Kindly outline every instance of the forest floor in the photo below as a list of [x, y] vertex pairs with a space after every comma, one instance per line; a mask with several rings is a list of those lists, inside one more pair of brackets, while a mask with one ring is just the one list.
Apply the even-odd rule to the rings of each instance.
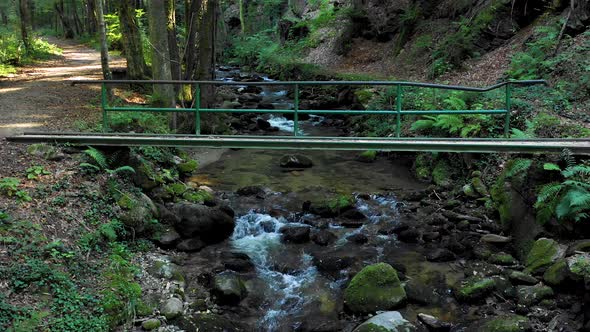
[[[46, 37], [47, 41], [57, 46], [63, 50], [63, 55], [47, 61], [38, 62], [21, 68], [17, 74], [5, 79], [0, 79], [0, 137], [6, 136], [26, 131], [43, 130], [64, 130], [71, 129], [77, 121], [95, 122], [101, 114], [98, 109], [100, 92], [100, 87], [87, 85], [72, 86], [70, 81], [78, 79], [101, 79], [101, 73], [100, 52], [74, 41], [60, 39], [53, 37]], [[110, 63], [111, 67], [125, 66], [125, 60], [118, 57], [112, 57]]]

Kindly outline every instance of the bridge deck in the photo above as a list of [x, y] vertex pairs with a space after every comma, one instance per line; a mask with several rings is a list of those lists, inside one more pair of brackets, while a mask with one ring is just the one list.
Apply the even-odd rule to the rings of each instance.
[[48, 133], [25, 133], [25, 134], [8, 137], [8, 141], [19, 143], [65, 143], [77, 145], [110, 146], [140, 146], [144, 145], [174, 147], [238, 148], [266, 149], [305, 150], [361, 150], [406, 151], [459, 152], [486, 153], [504, 152], [511, 153], [558, 153], [567, 148], [576, 154], [590, 154], [590, 139], [455, 139], [433, 138], [365, 138], [343, 137], [311, 137], [217, 136], [171, 135], [126, 134]]

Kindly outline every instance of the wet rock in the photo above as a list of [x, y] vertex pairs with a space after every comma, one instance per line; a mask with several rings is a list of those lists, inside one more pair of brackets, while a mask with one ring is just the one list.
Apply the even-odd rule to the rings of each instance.
[[185, 162], [178, 164], [178, 166], [177, 167], [180, 173], [186, 175], [191, 174], [196, 170], [198, 166], [198, 162], [196, 160], [192, 159]]
[[429, 331], [434, 332], [445, 332], [450, 331], [452, 325], [449, 323], [442, 321], [437, 318], [433, 316], [422, 313], [419, 313], [417, 317], [418, 317], [419, 321], [423, 323], [428, 329]]
[[212, 313], [199, 313], [186, 318], [184, 318], [177, 322], [175, 322], [182, 330], [189, 331], [193, 331], [230, 332], [249, 331], [245, 327], [241, 325], [239, 321], [229, 319], [218, 314]]
[[247, 296], [247, 292], [246, 287], [244, 283], [240, 277], [236, 274], [232, 272], [223, 272], [215, 276], [213, 282], [213, 287], [212, 291], [216, 298], [218, 302], [222, 304], [233, 305], [237, 304], [243, 299]]
[[569, 269], [571, 273], [572, 278], [577, 281], [587, 281], [588, 287], [587, 291], [590, 291], [590, 254], [586, 253], [578, 254], [567, 258], [567, 264]]
[[352, 208], [353, 209], [348, 209], [342, 213], [341, 214], [340, 216], [345, 219], [358, 221], [365, 220], [367, 219], [366, 215], [359, 211], [358, 209]]
[[136, 233], [141, 233], [145, 231], [149, 225], [148, 222], [158, 217], [158, 209], [149, 197], [142, 193], [137, 194], [137, 195], [129, 193], [124, 193], [117, 203], [121, 209], [119, 214], [119, 218], [128, 228], [133, 228]]
[[310, 239], [310, 226], [296, 226], [289, 225], [281, 227], [280, 231], [282, 235], [282, 242], [299, 243], [307, 243]]
[[471, 331], [486, 332], [523, 332], [531, 330], [531, 325], [529, 319], [523, 316], [515, 315], [507, 315], [503, 316], [500, 316], [488, 319], [467, 330]]
[[371, 318], [363, 323], [353, 330], [353, 332], [371, 332], [375, 331], [384, 332], [411, 332], [416, 331], [415, 326], [405, 319], [403, 317], [399, 312], [395, 311], [387, 311], [379, 314]]
[[240, 196], [254, 196], [258, 198], [263, 199], [266, 197], [266, 192], [262, 186], [248, 186], [238, 189], [236, 193]]
[[565, 254], [565, 249], [552, 239], [544, 238], [539, 238], [533, 245], [526, 258], [526, 271], [535, 274], [543, 271], [559, 259], [564, 258]]
[[153, 318], [151, 319], [150, 319], [143, 321], [141, 325], [142, 325], [143, 330], [149, 331], [157, 329], [161, 326], [161, 323], [159, 319]]
[[210, 207], [202, 205], [187, 203], [179, 203], [174, 206], [173, 213], [180, 219], [175, 225], [176, 230], [185, 238], [192, 238], [198, 236], [203, 241], [208, 244], [220, 242], [232, 235], [235, 224], [233, 211], [227, 207], [222, 206], [216, 207]]
[[165, 248], [171, 248], [175, 246], [181, 238], [181, 236], [174, 230], [168, 230], [164, 232], [156, 239], [156, 242], [160, 247]]
[[222, 255], [223, 264], [226, 269], [231, 270], [238, 272], [247, 272], [254, 271], [255, 267], [251, 260], [249, 256], [243, 253], [235, 252], [229, 252]]
[[341, 271], [345, 270], [354, 264], [355, 260], [355, 253], [348, 251], [339, 250], [337, 251], [321, 252], [313, 254], [313, 264], [317, 267], [318, 271], [334, 280], [341, 279]]
[[567, 251], [567, 256], [569, 256], [573, 255], [577, 252], [590, 252], [590, 239], [585, 239], [587, 240], [581, 240], [577, 241], [570, 245]]
[[394, 309], [403, 305], [406, 300], [406, 293], [398, 277], [397, 272], [391, 265], [384, 263], [371, 265], [366, 267], [356, 274], [347, 287], [344, 294], [345, 305], [352, 313], [369, 313], [381, 310], [387, 310]]
[[324, 229], [312, 232], [311, 236], [311, 240], [315, 243], [322, 246], [326, 246], [336, 241], [337, 240], [337, 236], [333, 233], [328, 230]]
[[465, 302], [476, 302], [484, 298], [494, 290], [495, 286], [495, 280], [491, 278], [470, 277], [472, 278], [467, 279], [462, 282], [455, 288], [454, 293], [455, 297], [460, 301]]
[[532, 286], [519, 286], [517, 289], [517, 299], [519, 304], [526, 306], [530, 306], [538, 303], [543, 300], [551, 297], [554, 295], [553, 291], [550, 287], [539, 284]]
[[418, 243], [421, 236], [421, 234], [419, 230], [415, 228], [410, 228], [399, 233], [397, 238], [401, 241], [408, 243]]
[[309, 168], [313, 166], [313, 163], [311, 159], [305, 156], [297, 154], [291, 154], [289, 155], [284, 155], [280, 160], [280, 167], [287, 168]]
[[193, 239], [188, 239], [184, 240], [177, 244], [176, 249], [182, 252], [195, 252], [199, 251], [207, 245], [199, 238], [191, 238]]
[[486, 234], [481, 237], [481, 242], [493, 244], [503, 244], [508, 243], [512, 240], [510, 239], [512, 238], [494, 234]]
[[426, 256], [427, 260], [433, 262], [446, 262], [451, 261], [456, 259], [456, 257], [454, 253], [449, 250], [442, 248], [437, 248], [426, 254]]
[[171, 320], [181, 315], [183, 311], [183, 303], [180, 299], [176, 298], [170, 298], [164, 303], [160, 309], [160, 313], [168, 320]]
[[533, 285], [538, 283], [537, 279], [531, 275], [527, 273], [519, 271], [509, 271], [508, 273], [508, 277], [513, 284], [520, 285]]
[[[334, 293], [328, 290], [317, 290], [313, 295], [310, 301], [306, 301], [299, 315], [297, 315], [296, 320], [302, 322], [301, 327], [296, 331], [324, 332], [342, 331], [342, 323], [339, 319], [339, 314], [342, 310], [343, 305], [341, 299]], [[292, 330], [292, 328], [287, 328], [285, 329], [276, 329], [279, 330]]]
[[514, 265], [516, 262], [516, 260], [512, 255], [502, 252], [494, 254], [493, 254], [489, 256], [488, 261], [493, 264], [502, 265]]
[[261, 101], [262, 100], [262, 96], [257, 94], [251, 93], [245, 93], [238, 96], [238, 101], [242, 104], [257, 103]]
[[272, 127], [269, 121], [259, 118], [258, 118], [256, 122], [258, 130], [268, 130]]
[[413, 278], [406, 283], [404, 288], [406, 292], [407, 296], [409, 302], [418, 304], [423, 305], [431, 305], [435, 304], [439, 302], [439, 297], [434, 288], [415, 278]]
[[346, 238], [348, 240], [347, 241], [358, 244], [366, 244], [369, 240], [366, 234], [359, 232], [351, 235]]
[[544, 272], [543, 276], [543, 280], [549, 285], [556, 286], [560, 285], [567, 280], [570, 273], [569, 268], [565, 259], [561, 259], [551, 266]]

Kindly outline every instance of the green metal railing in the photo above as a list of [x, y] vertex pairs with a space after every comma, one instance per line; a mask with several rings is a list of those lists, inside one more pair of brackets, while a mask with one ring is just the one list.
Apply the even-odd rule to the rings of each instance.
[[[543, 80], [509, 81], [482, 88], [425, 83], [394, 81], [298, 81], [284, 82], [278, 81], [266, 82], [186, 81], [114, 80], [104, 81], [100, 80], [77, 80], [72, 84], [98, 84], [102, 85], [101, 94], [101, 102], [104, 132], [109, 130], [108, 112], [179, 112], [195, 114], [195, 135], [201, 136], [201, 115], [205, 113], [261, 113], [292, 114], [294, 121], [294, 137], [299, 136], [299, 114], [306, 114], [323, 115], [328, 114], [363, 115], [391, 115], [396, 117], [396, 138], [401, 137], [401, 128], [402, 116], [409, 115], [433, 115], [450, 114], [465, 115], [469, 114], [492, 115], [504, 115], [504, 136], [509, 137], [512, 102], [512, 91], [514, 86], [527, 86], [547, 83]], [[300, 90], [301, 86], [383, 86], [396, 87], [396, 108], [380, 110], [300, 110]], [[270, 109], [235, 109], [201, 108], [201, 90], [204, 85], [223, 86], [294, 86], [294, 106], [292, 110]], [[404, 89], [408, 87], [462, 91], [483, 93], [504, 88], [505, 98], [504, 109], [482, 110], [402, 110]], [[188, 85], [194, 86], [194, 107], [188, 108], [129, 107], [111, 107], [108, 103], [107, 85], [115, 84], [155, 84]]]

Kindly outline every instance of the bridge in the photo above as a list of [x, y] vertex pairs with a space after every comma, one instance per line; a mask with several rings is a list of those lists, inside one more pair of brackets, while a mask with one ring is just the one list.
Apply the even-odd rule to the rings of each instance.
[[[546, 84], [543, 80], [509, 81], [483, 88], [399, 81], [292, 81], [288, 82], [274, 81], [251, 82], [198, 81], [81, 80], [71, 84], [101, 84], [102, 133], [52, 133], [34, 132], [8, 137], [8, 141], [20, 143], [55, 143], [102, 146], [138, 146], [145, 145], [175, 147], [238, 148], [267, 149], [324, 150], [364, 150], [492, 153], [497, 152], [520, 153], [558, 153], [567, 148], [575, 154], [590, 154], [590, 139], [509, 139], [513, 87]], [[431, 138], [401, 137], [401, 123], [404, 116], [445, 115], [462, 115], [473, 114], [503, 116], [503, 131], [504, 138]], [[300, 110], [301, 86], [353, 86], [394, 87], [396, 92], [395, 109], [367, 110]], [[292, 110], [272, 109], [226, 109], [201, 107], [201, 91], [204, 86], [265, 86], [272, 85], [292, 87], [294, 94], [294, 104]], [[301, 135], [299, 118], [301, 114], [312, 115], [388, 115], [396, 118], [395, 137], [321, 137]], [[202, 135], [201, 130], [201, 115], [206, 113], [258, 113], [291, 114], [294, 122], [293, 136]], [[411, 88], [462, 91], [481, 93], [498, 90], [504, 94], [503, 108], [483, 110], [403, 110], [404, 89]], [[189, 85], [194, 87], [194, 105], [188, 108], [130, 107], [115, 107], [108, 104], [108, 85], [122, 85], [135, 85], [148, 84]], [[109, 116], [111, 112], [193, 113], [195, 121], [195, 133], [190, 135], [165, 135], [122, 133], [112, 133], [109, 129]]]

